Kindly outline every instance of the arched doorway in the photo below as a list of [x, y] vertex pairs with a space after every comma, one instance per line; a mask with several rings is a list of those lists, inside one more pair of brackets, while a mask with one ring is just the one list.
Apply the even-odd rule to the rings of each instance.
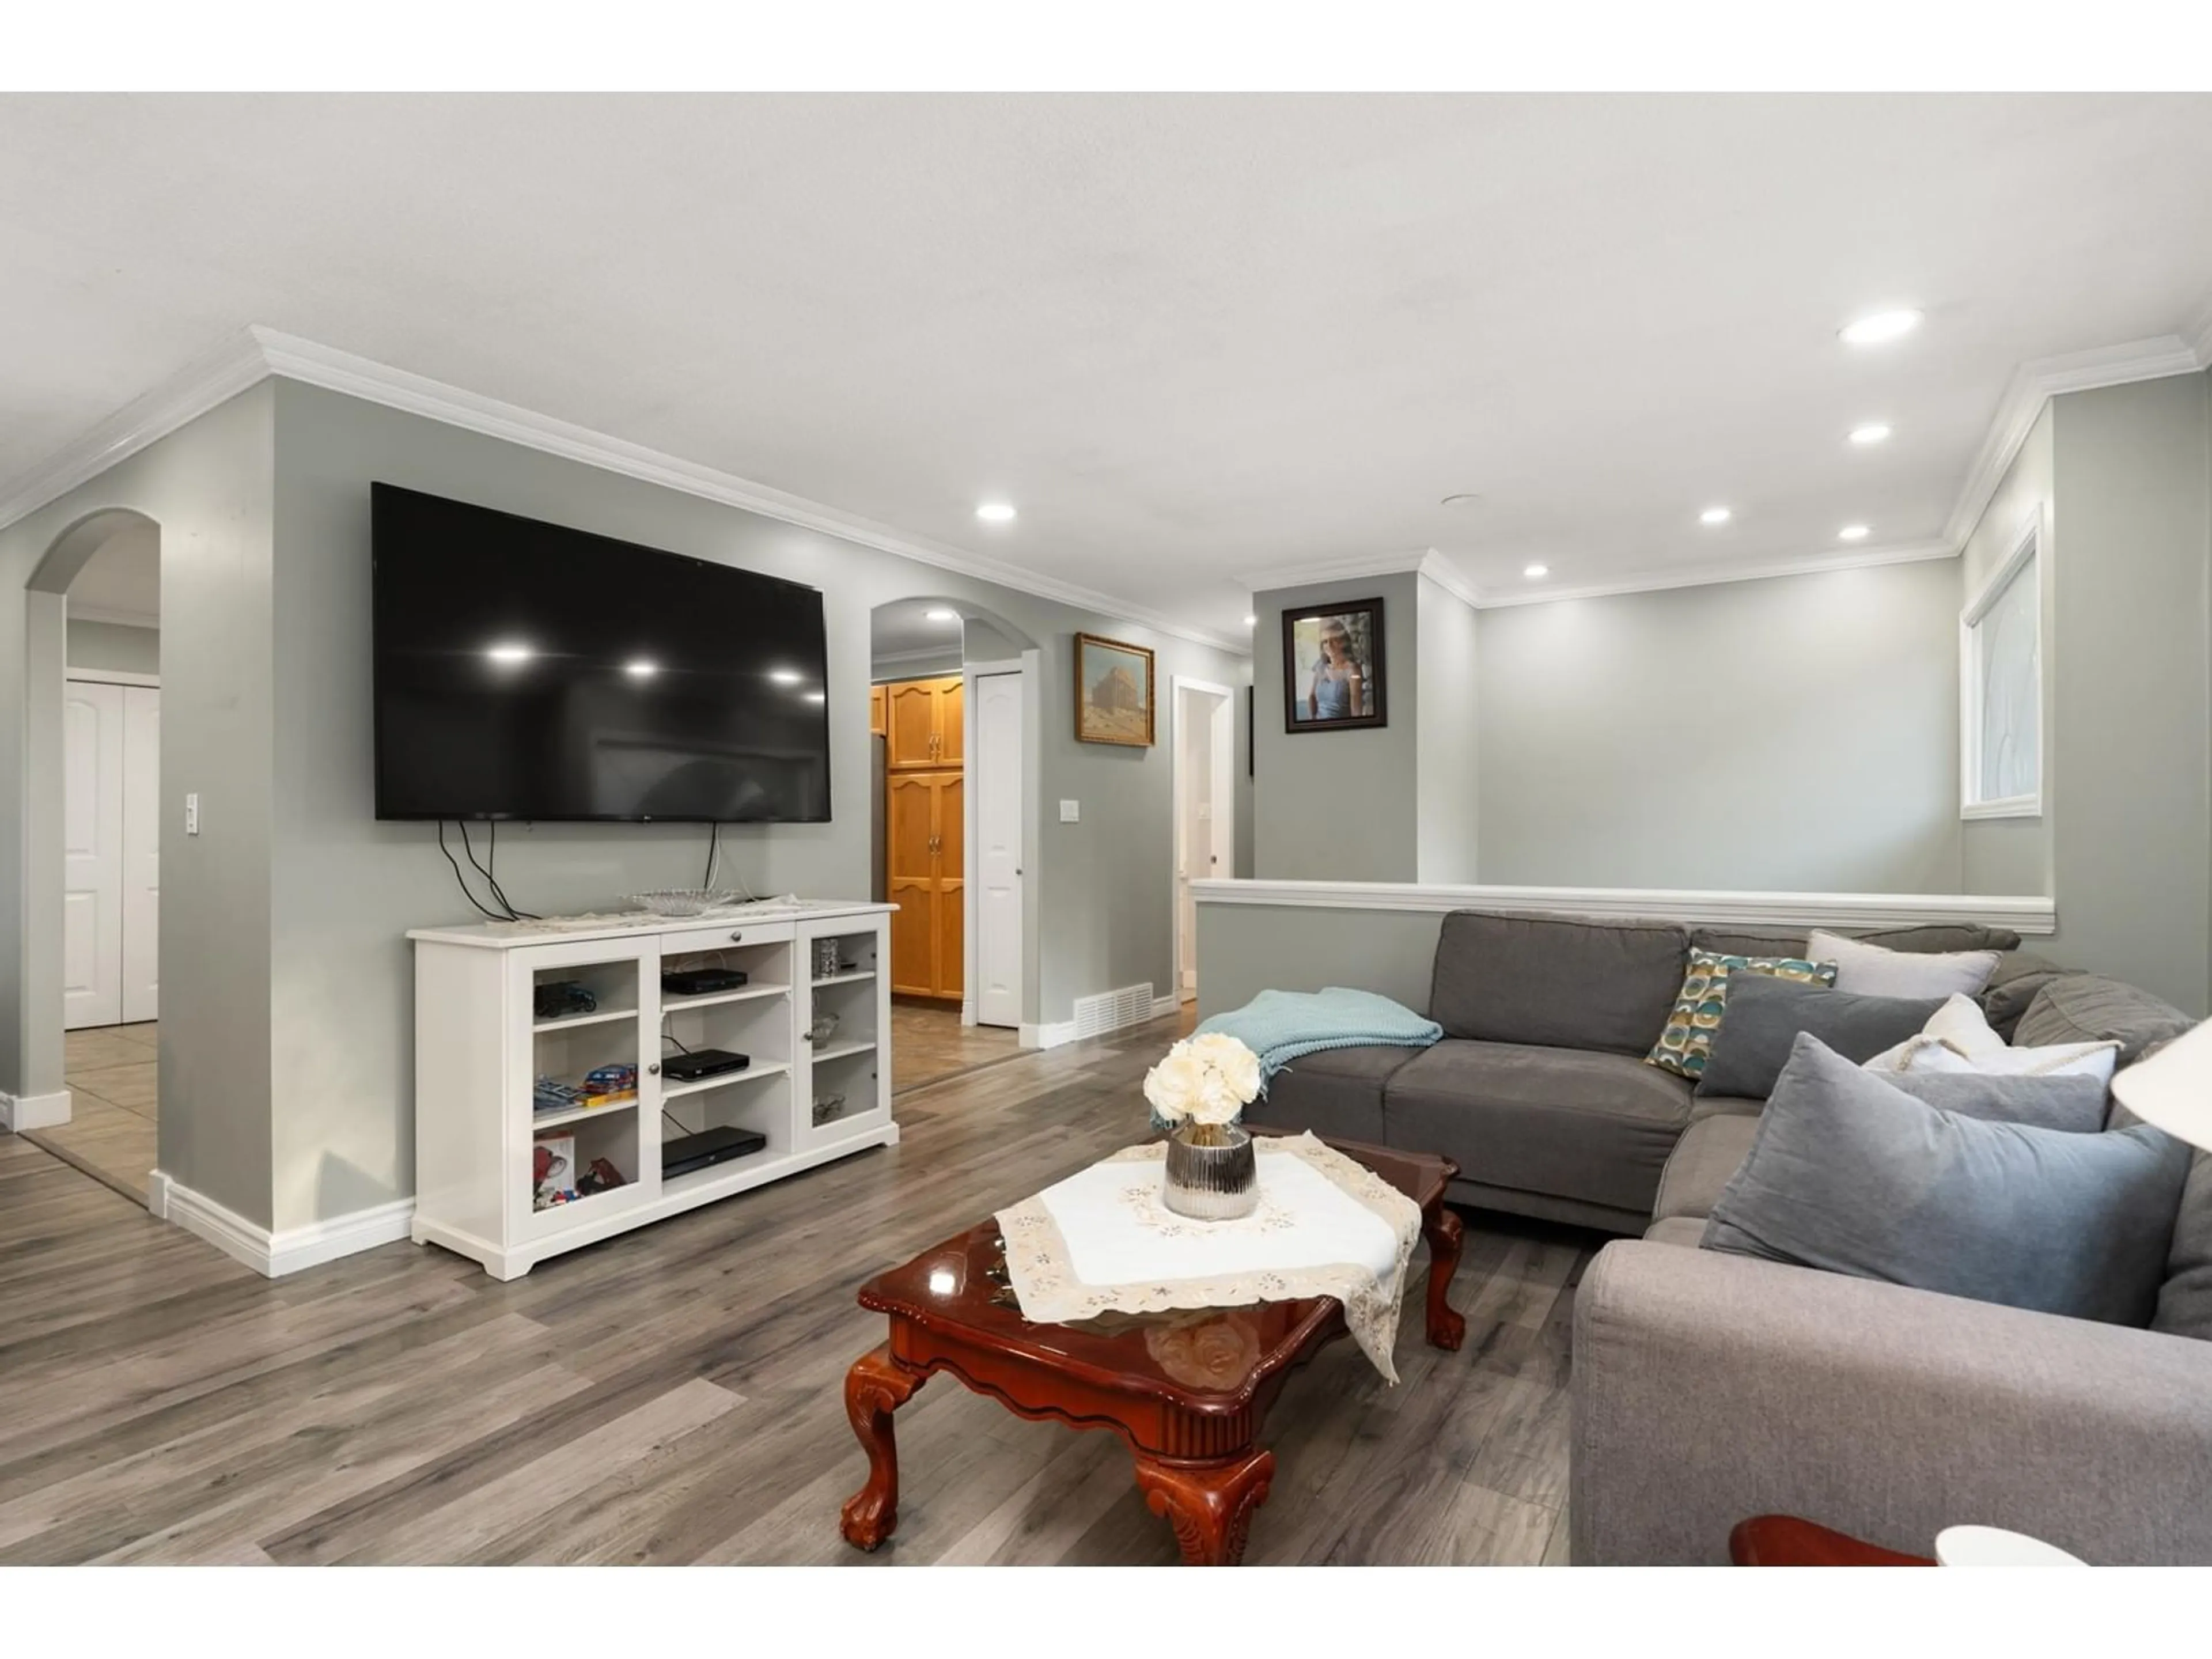
[[892, 921], [892, 986], [901, 1087], [943, 1078], [1013, 1054], [1035, 1002], [1037, 685], [1041, 650], [1025, 631], [1005, 617], [961, 598], [921, 594], [879, 604], [871, 613], [872, 764], [878, 896], [900, 907]]
[[[23, 915], [22, 1069], [27, 1092], [16, 1100], [17, 1123], [36, 1143], [143, 1202], [158, 1152], [158, 985], [159, 525], [132, 508], [106, 508], [76, 520], [57, 537], [26, 581]], [[76, 606], [73, 594], [100, 602]]]

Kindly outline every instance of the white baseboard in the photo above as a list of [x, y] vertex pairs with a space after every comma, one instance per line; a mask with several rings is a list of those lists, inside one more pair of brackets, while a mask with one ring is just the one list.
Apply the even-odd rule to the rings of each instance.
[[266, 1277], [282, 1277], [347, 1255], [409, 1237], [414, 1207], [412, 1199], [400, 1200], [298, 1228], [273, 1233], [155, 1170], [150, 1177], [148, 1208], [158, 1218], [168, 1220]]
[[[1048, 1049], [1078, 1041], [1079, 1022], [1070, 1020], [1037, 1024], [1024, 1024], [1018, 1028], [1018, 1045], [1025, 1048]], [[1163, 997], [1149, 997], [1146, 1005], [1146, 1012], [1116, 1026], [1110, 1030], [1126, 1030], [1133, 1025], [1176, 1012], [1182, 1005], [1178, 996], [1172, 994]], [[1095, 1036], [1112, 1034], [1109, 1031], [1091, 1033]]]
[[18, 1132], [60, 1127], [70, 1122], [72, 1097], [67, 1089], [50, 1093], [33, 1096], [15, 1096], [0, 1092], [0, 1131]]

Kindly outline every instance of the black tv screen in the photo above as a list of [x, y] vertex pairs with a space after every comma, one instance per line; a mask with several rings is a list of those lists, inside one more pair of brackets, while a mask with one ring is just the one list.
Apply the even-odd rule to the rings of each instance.
[[492, 818], [532, 820], [823, 822], [830, 817], [823, 610], [820, 592], [802, 585], [377, 483], [372, 485], [376, 809], [380, 819]]

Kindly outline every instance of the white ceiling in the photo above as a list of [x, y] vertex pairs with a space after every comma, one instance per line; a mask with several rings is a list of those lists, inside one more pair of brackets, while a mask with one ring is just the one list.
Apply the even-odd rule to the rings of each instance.
[[[2022, 362], [2201, 327], [2212, 283], [2212, 98], [2202, 96], [780, 96], [0, 97], [0, 484], [20, 477], [115, 409], [246, 324], [264, 324], [1239, 636], [1246, 573], [1431, 548], [1476, 586], [1518, 591], [1532, 559], [1567, 587], [1828, 555], [1844, 522], [1874, 526], [1862, 553], [1937, 538], [2009, 378]], [[1926, 308], [1919, 334], [1879, 351], [1844, 348], [1835, 330], [1863, 310], [1900, 302]], [[1876, 418], [1897, 429], [1879, 450], [1851, 449], [1844, 432]], [[989, 497], [1018, 505], [1015, 525], [981, 526], [972, 507]], [[1716, 501], [1737, 513], [1719, 532], [1696, 521]]]

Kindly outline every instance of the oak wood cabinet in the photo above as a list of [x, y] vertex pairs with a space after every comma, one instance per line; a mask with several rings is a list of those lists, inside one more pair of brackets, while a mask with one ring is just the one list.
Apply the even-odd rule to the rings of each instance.
[[959, 772], [893, 772], [886, 779], [886, 899], [896, 907], [890, 928], [891, 989], [895, 994], [956, 1000], [963, 996], [964, 976], [963, 775]]
[[963, 764], [963, 691], [961, 676], [895, 682], [884, 686], [888, 768], [893, 772], [957, 768]]

